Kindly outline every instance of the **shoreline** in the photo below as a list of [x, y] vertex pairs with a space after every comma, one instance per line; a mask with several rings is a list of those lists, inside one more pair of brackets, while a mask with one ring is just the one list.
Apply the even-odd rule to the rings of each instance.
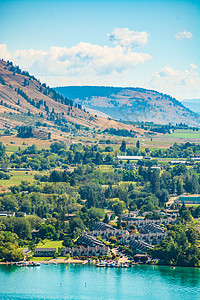
[[[37, 262], [41, 264], [47, 265], [50, 264], [75, 264], [86, 265], [88, 264], [88, 260], [74, 259], [50, 259], [52, 260], [44, 261], [45, 260], [39, 261], [41, 260], [33, 261], [26, 261], [32, 263]], [[149, 264], [137, 263], [133, 263], [132, 266], [138, 265], [143, 266], [149, 266], [156, 267], [154, 266], [163, 267], [168, 267], [172, 269], [179, 268], [186, 268], [199, 269], [200, 271], [200, 267], [195, 267], [189, 266], [191, 267], [183, 266], [171, 266], [167, 265]], [[0, 262], [0, 265], [15, 265], [16, 262]], [[92, 263], [92, 265], [95, 265], [95, 263]]]
[[[85, 264], [89, 262], [87, 260], [73, 259], [51, 259], [46, 261], [44, 260], [40, 260], [38, 259], [37, 261], [33, 260], [27, 261], [26, 262], [34, 263], [39, 262], [37, 263], [50, 264], [66, 264], [70, 263]], [[0, 262], [0, 265], [13, 265], [17, 262]]]

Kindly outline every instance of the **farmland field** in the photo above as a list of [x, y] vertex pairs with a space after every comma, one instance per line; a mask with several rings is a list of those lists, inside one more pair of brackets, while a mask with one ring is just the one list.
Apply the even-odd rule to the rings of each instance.
[[29, 171], [11, 171], [7, 174], [12, 177], [8, 180], [2, 179], [0, 181], [0, 187], [9, 187], [15, 185], [19, 185], [23, 179], [24, 180], [33, 181], [34, 179], [34, 175], [39, 173], [44, 175], [45, 174], [48, 172]]
[[171, 134], [166, 135], [166, 137], [171, 138], [186, 138], [191, 139], [195, 138], [200, 139], [200, 131], [186, 130], [177, 130]]

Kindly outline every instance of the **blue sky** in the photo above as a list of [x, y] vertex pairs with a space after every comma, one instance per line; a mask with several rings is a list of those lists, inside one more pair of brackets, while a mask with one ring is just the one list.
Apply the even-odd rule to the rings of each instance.
[[140, 1], [105, 0], [97, 1], [93, 0], [55, 1], [44, 0], [36, 1], [6, 1], [0, 0], [0, 57], [11, 60], [22, 68], [27, 70], [51, 86], [76, 85], [102, 85], [125, 86], [137, 86], [154, 89], [174, 96], [179, 99], [200, 98], [200, 1]]

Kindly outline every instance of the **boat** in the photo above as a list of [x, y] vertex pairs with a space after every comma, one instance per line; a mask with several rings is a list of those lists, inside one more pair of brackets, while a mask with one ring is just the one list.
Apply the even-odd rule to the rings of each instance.
[[17, 262], [16, 265], [18, 267], [25, 267], [26, 266], [25, 262]]
[[103, 261], [101, 262], [100, 262], [98, 266], [101, 267], [106, 267], [107, 265], [107, 263]]
[[115, 262], [112, 262], [106, 265], [109, 267], [116, 267], [117, 266]]
[[38, 262], [32, 262], [33, 266], [39, 266], [42, 265]]

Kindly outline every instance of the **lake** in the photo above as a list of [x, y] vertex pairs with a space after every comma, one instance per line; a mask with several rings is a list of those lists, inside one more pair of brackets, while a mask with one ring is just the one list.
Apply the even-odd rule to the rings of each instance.
[[41, 267], [22, 267], [0, 265], [0, 299], [93, 299], [140, 299], [144, 300], [169, 299], [200, 299], [200, 270], [192, 268], [177, 268], [173, 269], [169, 267], [159, 266], [153, 266], [137, 265], [127, 269], [109, 268], [97, 268], [96, 266], [76, 265], [67, 265], [61, 264], [55, 265], [51, 264], [47, 265], [41, 264]]

